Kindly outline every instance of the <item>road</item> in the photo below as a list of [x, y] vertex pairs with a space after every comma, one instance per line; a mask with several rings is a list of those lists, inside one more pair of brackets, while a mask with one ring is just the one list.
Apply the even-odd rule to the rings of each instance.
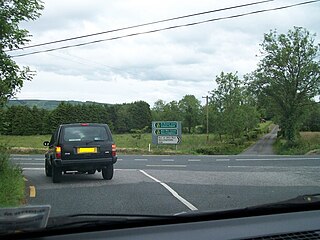
[[279, 126], [277, 125], [275, 125], [271, 131], [267, 134], [265, 135], [254, 144], [241, 154], [242, 155], [270, 155], [274, 154], [273, 148], [273, 144], [275, 141], [277, 137], [277, 133], [279, 130]]
[[11, 155], [11, 161], [22, 167], [28, 189], [27, 204], [48, 204], [52, 205], [51, 216], [64, 215], [79, 213], [100, 213], [149, 214], [172, 214], [182, 212], [230, 209], [283, 200], [302, 194], [320, 193], [320, 156], [278, 156], [274, 155], [262, 156], [231, 155], [221, 156], [121, 156], [115, 166], [115, 176], [111, 181], [102, 180], [101, 172], [93, 175], [79, 174], [71, 174], [63, 175], [62, 182], [54, 185], [49, 178], [44, 175], [44, 161], [42, 155]]

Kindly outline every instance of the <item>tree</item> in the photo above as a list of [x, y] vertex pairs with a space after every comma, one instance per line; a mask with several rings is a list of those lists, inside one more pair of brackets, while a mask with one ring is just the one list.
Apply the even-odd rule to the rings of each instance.
[[27, 39], [30, 35], [27, 30], [19, 28], [19, 22], [25, 21], [34, 20], [40, 16], [39, 11], [43, 9], [42, 1], [37, 0], [2, 0], [0, 3], [0, 106], [3, 106], [9, 98], [13, 97], [21, 88], [25, 80], [32, 80], [33, 74], [28, 67], [24, 67], [21, 69], [11, 58], [6, 51], [21, 47], [31, 40]]
[[258, 115], [256, 109], [249, 93], [245, 87], [243, 86], [242, 82], [237, 75], [237, 73], [227, 73], [221, 72], [221, 74], [216, 77], [217, 88], [212, 91], [210, 106], [211, 120], [213, 116], [214, 127], [212, 125], [212, 129], [220, 135], [220, 140], [222, 134], [228, 134], [233, 139], [242, 135], [243, 133], [252, 129], [257, 126], [258, 120]]
[[183, 117], [183, 125], [187, 127], [188, 131], [188, 133], [191, 133], [191, 129], [195, 127], [199, 122], [200, 121], [201, 109], [201, 105], [199, 100], [193, 95], [185, 95], [179, 102], [179, 108], [181, 113]]
[[131, 119], [131, 125], [129, 130], [134, 129], [142, 129], [147, 126], [148, 126], [149, 129], [151, 126], [152, 117], [151, 113], [150, 106], [147, 102], [141, 101], [137, 101], [130, 104], [129, 105], [129, 115]]
[[287, 34], [277, 34], [276, 30], [264, 35], [264, 40], [261, 45], [262, 49], [261, 52], [263, 57], [260, 61], [257, 70], [247, 77], [252, 89], [258, 97], [263, 98], [269, 103], [269, 108], [272, 109], [279, 124], [283, 135], [289, 144], [294, 143], [297, 138], [299, 129], [309, 109], [308, 107], [309, 103], [320, 91], [320, 62], [316, 60], [319, 53], [319, 45], [315, 45], [314, 40], [315, 35], [311, 35], [307, 30], [300, 27], [294, 27], [294, 30], [289, 30]]

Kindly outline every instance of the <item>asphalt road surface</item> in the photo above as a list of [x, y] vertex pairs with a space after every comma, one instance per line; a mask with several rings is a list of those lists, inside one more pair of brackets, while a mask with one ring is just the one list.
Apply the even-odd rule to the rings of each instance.
[[278, 156], [274, 155], [262, 156], [241, 155], [229, 156], [120, 156], [115, 166], [114, 178], [109, 182], [102, 179], [101, 172], [93, 175], [81, 174], [67, 174], [62, 176], [62, 182], [58, 184], [53, 184], [50, 178], [44, 175], [44, 157], [40, 155], [11, 155], [11, 161], [22, 167], [27, 185], [27, 205], [48, 204], [52, 205], [51, 216], [75, 214], [80, 213], [169, 214], [192, 211], [220, 210], [243, 207], [289, 199], [302, 194], [320, 193], [320, 156]]
[[277, 133], [279, 129], [279, 125], [275, 125], [271, 131], [271, 132], [265, 135], [254, 144], [241, 154], [242, 155], [270, 155], [274, 154], [273, 148], [273, 144], [275, 141], [277, 137]]

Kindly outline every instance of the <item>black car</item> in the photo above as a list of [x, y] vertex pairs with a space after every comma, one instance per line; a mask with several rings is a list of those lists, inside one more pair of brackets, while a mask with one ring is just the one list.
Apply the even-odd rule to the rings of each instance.
[[48, 146], [49, 150], [45, 155], [45, 172], [46, 176], [51, 177], [53, 182], [56, 183], [61, 181], [62, 172], [66, 173], [69, 171], [77, 171], [83, 173], [93, 174], [97, 171], [102, 172], [103, 179], [110, 180], [112, 179], [114, 170], [113, 165], [117, 162], [116, 150], [116, 146], [113, 141], [111, 132], [107, 124], [87, 123], [77, 123], [73, 124], [64, 124], [59, 126], [53, 134], [50, 141], [45, 141], [43, 146]]

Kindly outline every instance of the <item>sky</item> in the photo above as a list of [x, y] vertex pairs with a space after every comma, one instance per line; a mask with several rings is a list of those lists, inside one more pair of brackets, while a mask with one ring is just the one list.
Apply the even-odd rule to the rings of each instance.
[[[128, 103], [142, 100], [148, 102], [151, 106], [160, 99], [166, 102], [178, 101], [188, 94], [192, 94], [204, 104], [204, 97], [216, 87], [215, 77], [222, 72], [237, 72], [240, 77], [255, 70], [261, 57], [260, 50], [264, 34], [276, 29], [278, 33], [286, 33], [295, 26], [303, 27], [316, 34], [316, 43], [320, 43], [320, 2], [312, 4], [217, 21], [152, 33], [105, 41], [94, 44], [12, 58], [21, 66], [28, 66], [37, 73], [32, 81], [25, 82], [23, 87], [16, 97], [18, 99], [64, 100], [91, 101], [114, 104]], [[160, 20], [260, 1], [248, 0], [229, 1], [209, 0], [196, 1], [192, 0], [90, 0], [43, 0], [44, 8], [39, 19], [22, 23], [21, 27], [29, 30], [31, 35], [28, 45], [32, 45], [132, 26]], [[90, 37], [49, 45], [10, 52], [11, 56], [98, 40], [111, 38], [189, 23], [230, 16], [302, 2], [306, 0], [275, 0], [270, 2], [182, 19]]]

